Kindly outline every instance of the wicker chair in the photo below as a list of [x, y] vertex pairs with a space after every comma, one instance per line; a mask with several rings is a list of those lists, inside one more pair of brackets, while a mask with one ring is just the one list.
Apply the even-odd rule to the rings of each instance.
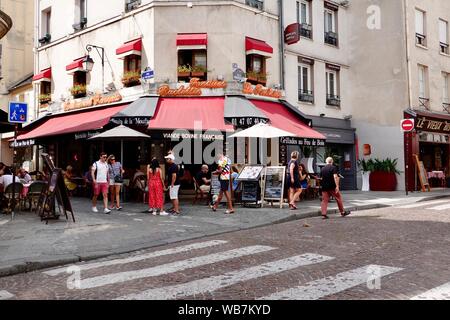
[[[19, 212], [21, 209], [21, 202], [23, 190], [23, 186], [21, 183], [17, 182], [16, 183], [12, 183], [10, 184], [5, 188], [4, 195], [7, 201], [7, 206], [6, 210], [7, 212], [11, 212], [13, 208], [19, 204]], [[14, 189], [14, 198], [13, 195], [13, 187]]]
[[34, 181], [30, 186], [28, 192], [24, 201], [25, 205], [28, 203], [29, 205], [29, 210], [31, 211], [34, 205], [35, 209], [36, 208], [40, 198], [41, 194], [47, 183], [43, 181]]

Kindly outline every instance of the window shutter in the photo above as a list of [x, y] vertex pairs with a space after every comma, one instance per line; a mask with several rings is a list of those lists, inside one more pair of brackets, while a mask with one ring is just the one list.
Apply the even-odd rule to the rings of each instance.
[[422, 11], [418, 10], [416, 10], [416, 20], [415, 18], [416, 24], [416, 33], [423, 35], [424, 35], [424, 14]]

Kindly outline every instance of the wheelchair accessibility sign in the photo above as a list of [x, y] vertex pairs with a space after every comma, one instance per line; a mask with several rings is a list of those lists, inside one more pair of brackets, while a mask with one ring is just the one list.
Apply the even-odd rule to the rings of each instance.
[[28, 105], [27, 103], [19, 102], [9, 102], [8, 115], [8, 122], [13, 123], [26, 123], [28, 118]]

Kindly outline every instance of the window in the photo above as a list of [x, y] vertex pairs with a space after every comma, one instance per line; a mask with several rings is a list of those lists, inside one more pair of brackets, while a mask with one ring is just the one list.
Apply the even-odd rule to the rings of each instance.
[[443, 78], [442, 85], [443, 85], [442, 92], [442, 98], [443, 106], [445, 111], [450, 112], [449, 90], [449, 74], [444, 72], [442, 74], [442, 80]]
[[325, 9], [324, 16], [324, 21], [325, 39], [325, 43], [330, 45], [337, 46], [338, 44], [338, 39], [336, 29], [337, 31], [336, 24], [336, 11], [331, 10], [329, 9]]
[[427, 76], [428, 68], [422, 65], [419, 65], [418, 67], [419, 97], [419, 106], [429, 109], [428, 86], [427, 81]]
[[80, 71], [76, 71], [73, 75], [73, 86], [71, 90], [71, 92], [74, 98], [86, 97], [86, 72]]
[[263, 56], [255, 54], [248, 54], [246, 57], [246, 75], [248, 83], [257, 84], [261, 84], [265, 85], [267, 81], [266, 66], [266, 58]]
[[426, 42], [425, 17], [425, 12], [424, 12], [420, 10], [416, 9], [415, 19], [416, 29], [416, 44], [423, 46], [426, 46]]
[[311, 13], [311, 5], [310, 1], [306, 0], [302, 0], [304, 1], [297, 1], [296, 6], [297, 4], [297, 21], [301, 26], [300, 33], [301, 31], [301, 36], [312, 39], [312, 34]]
[[245, 3], [247, 5], [260, 10], [263, 10], [264, 2], [263, 0], [246, 0]]
[[448, 22], [441, 19], [439, 19], [439, 24], [440, 44], [440, 49], [441, 53], [445, 54], [449, 54], [448, 34]]
[[40, 90], [39, 101], [41, 105], [44, 105], [51, 101], [51, 82], [47, 81], [42, 81], [40, 84]]
[[334, 70], [328, 69], [326, 72], [326, 79], [327, 101], [327, 105], [340, 107], [339, 86], [339, 72], [338, 70]]
[[80, 30], [84, 28], [86, 26], [87, 22], [87, 14], [86, 16], [87, 9], [86, 5], [87, 0], [76, 0], [75, 3], [75, 22], [72, 27], [76, 30]]
[[42, 11], [41, 16], [41, 37], [38, 41], [42, 44], [45, 44], [50, 42], [51, 36], [51, 7], [47, 9]]
[[298, 70], [298, 77], [299, 97], [299, 101], [311, 103], [315, 102], [314, 101], [314, 99], [312, 87], [312, 65], [300, 64], [299, 63]]
[[178, 50], [178, 81], [189, 81], [189, 78], [193, 77], [198, 78], [201, 80], [207, 80], [207, 51], [203, 49], [197, 49], [195, 50]]
[[141, 56], [132, 54], [134, 55], [132, 55], [126, 56], [124, 60], [124, 72], [123, 76], [122, 81], [125, 87], [130, 87], [135, 86], [140, 84], [141, 70]]
[[125, 3], [125, 12], [128, 12], [133, 10], [137, 8], [138, 8], [141, 3], [141, 0], [126, 0]]

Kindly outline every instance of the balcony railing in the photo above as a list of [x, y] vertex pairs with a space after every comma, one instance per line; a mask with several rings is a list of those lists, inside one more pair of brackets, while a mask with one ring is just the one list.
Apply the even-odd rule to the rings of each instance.
[[299, 89], [298, 98], [299, 101], [310, 103], [314, 103], [314, 96], [313, 91], [303, 90], [304, 89]]
[[325, 39], [324, 39], [326, 44], [331, 44], [329, 45], [337, 46], [338, 44], [338, 38], [337, 33], [329, 31], [330, 32], [325, 32]]
[[425, 108], [426, 110], [430, 110], [430, 100], [429, 98], [419, 97], [419, 107]]
[[264, 1], [260, 0], [246, 0], [245, 3], [247, 5], [260, 10], [263, 10], [264, 5]]
[[450, 103], [446, 103], [444, 102], [442, 103], [443, 109], [443, 111], [445, 111], [449, 113], [450, 113]]
[[441, 53], [448, 54], [449, 54], [449, 44], [440, 42], [440, 47]]
[[418, 33], [416, 33], [416, 44], [423, 46], [426, 46], [426, 36]]
[[311, 39], [312, 37], [312, 26], [308, 24], [301, 24], [300, 33], [302, 37], [305, 37]]
[[336, 95], [327, 94], [327, 105], [331, 106], [335, 106], [340, 107], [341, 101], [340, 97]]

